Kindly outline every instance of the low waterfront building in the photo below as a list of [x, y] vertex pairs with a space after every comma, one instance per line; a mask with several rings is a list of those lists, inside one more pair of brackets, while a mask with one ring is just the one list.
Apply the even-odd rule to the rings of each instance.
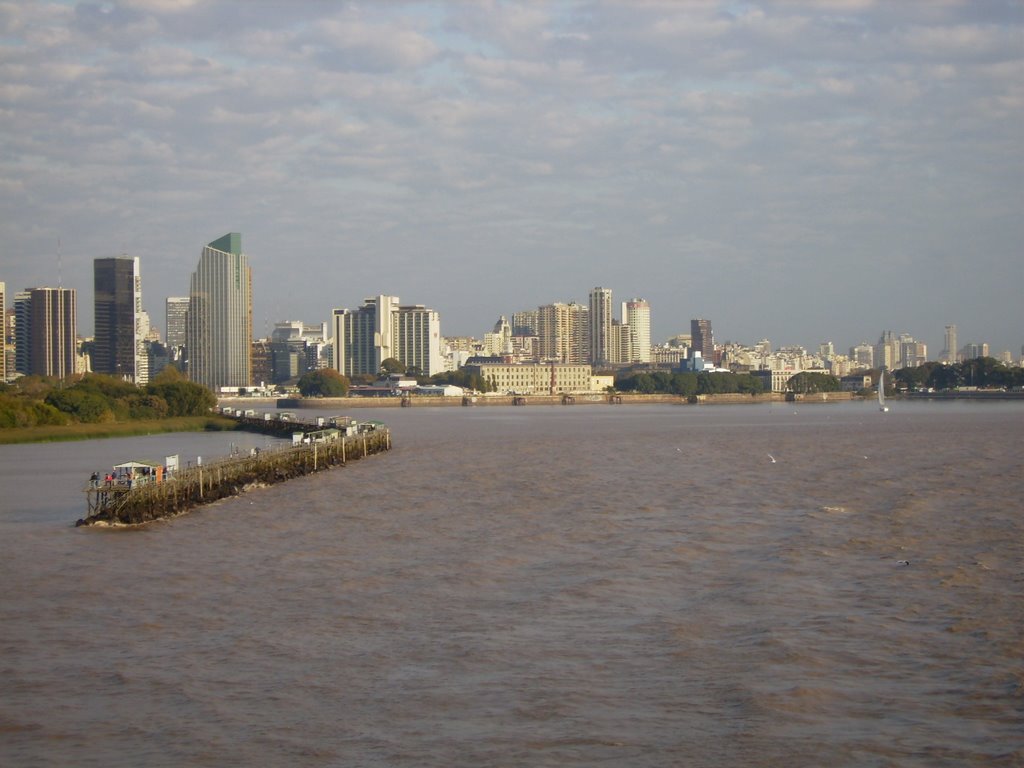
[[592, 391], [592, 370], [590, 365], [559, 364], [480, 363], [482, 364], [465, 366], [468, 372], [478, 374], [499, 393], [524, 395], [535, 394], [562, 394], [583, 393]]
[[788, 388], [788, 383], [791, 378], [801, 372], [800, 370], [787, 369], [789, 370], [762, 370], [752, 371], [751, 374], [761, 380], [763, 388], [767, 392], [774, 392], [779, 393], [786, 392]]

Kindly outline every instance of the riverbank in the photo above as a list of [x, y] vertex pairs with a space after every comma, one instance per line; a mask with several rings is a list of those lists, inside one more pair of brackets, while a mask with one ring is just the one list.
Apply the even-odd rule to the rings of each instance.
[[[360, 408], [529, 406], [626, 405], [692, 405], [761, 404], [794, 400], [792, 393], [780, 393], [699, 395], [692, 399], [680, 395], [621, 393], [613, 395], [595, 393], [570, 395], [532, 395], [510, 396], [481, 395], [470, 397], [419, 396], [399, 397], [286, 398], [221, 398], [219, 404], [241, 409], [256, 409], [263, 408], [337, 410], [342, 411]], [[830, 392], [795, 396], [797, 401], [809, 404], [816, 403], [843, 402], [860, 399], [855, 392]]]
[[89, 424], [53, 425], [19, 428], [11, 428], [0, 430], [0, 444], [13, 444], [74, 441], [121, 437], [129, 437], [159, 433], [182, 432], [220, 431], [236, 429], [235, 421], [224, 417], [211, 415], [191, 417], [174, 417], [165, 419]]

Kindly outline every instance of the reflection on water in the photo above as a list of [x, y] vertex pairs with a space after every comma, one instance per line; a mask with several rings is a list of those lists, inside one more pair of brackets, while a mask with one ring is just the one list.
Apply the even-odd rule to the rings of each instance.
[[389, 454], [217, 503], [184, 517], [133, 531], [74, 530], [84, 478], [125, 458], [217, 456], [267, 440], [250, 434], [169, 435], [85, 443], [1, 448], [0, 573], [8, 587], [0, 607], [0, 761], [13, 765], [597, 765], [1020, 765], [1024, 688], [1024, 542], [1021, 513], [1023, 409], [1017, 405], [897, 404], [885, 415], [868, 405], [691, 407], [405, 408], [364, 414], [390, 423], [397, 447]]

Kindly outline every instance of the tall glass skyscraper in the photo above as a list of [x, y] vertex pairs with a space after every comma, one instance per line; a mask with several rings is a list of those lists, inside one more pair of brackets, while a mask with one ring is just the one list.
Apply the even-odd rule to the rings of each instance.
[[166, 330], [166, 344], [171, 350], [179, 351], [187, 345], [187, 320], [190, 297], [167, 297], [166, 302], [165, 326]]
[[6, 287], [4, 282], [0, 282], [0, 383], [5, 382], [7, 377], [6, 358], [7, 316], [6, 318]]
[[252, 317], [252, 280], [247, 258], [241, 251], [241, 234], [230, 233], [204, 246], [199, 263], [191, 278], [187, 324], [188, 375], [191, 380], [215, 390], [221, 387], [247, 387], [251, 384]]
[[710, 320], [701, 318], [691, 319], [691, 342], [693, 350], [700, 352], [703, 359], [709, 361], [713, 360], [714, 356], [714, 349], [713, 334]]
[[114, 257], [94, 259], [94, 340], [92, 366], [94, 372], [117, 376], [144, 386], [148, 381], [148, 367], [144, 336], [146, 331], [142, 305], [140, 262], [138, 257]]
[[77, 344], [76, 293], [75, 289], [53, 288], [34, 288], [28, 290], [27, 312], [28, 362], [29, 374], [64, 378], [76, 373]]

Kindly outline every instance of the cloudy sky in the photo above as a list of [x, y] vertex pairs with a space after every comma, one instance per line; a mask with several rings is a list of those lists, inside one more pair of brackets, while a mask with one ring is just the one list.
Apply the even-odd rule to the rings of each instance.
[[1020, 353], [1024, 337], [1024, 8], [1020, 0], [741, 2], [631, 0], [582, 2], [330, 2], [326, 0], [115, 0], [91, 2], [0, 1], [0, 277], [9, 290], [59, 283], [79, 289], [79, 329], [92, 330], [92, 259], [123, 254], [141, 256], [145, 305], [161, 328], [165, 296], [184, 294], [203, 245], [229, 231], [240, 231], [254, 271], [255, 331], [261, 336], [278, 320], [326, 321], [333, 307], [356, 307], [364, 297], [384, 293], [439, 310], [444, 334], [483, 335], [499, 316], [557, 301], [585, 301], [592, 286], [613, 288], [615, 302], [641, 296], [651, 301], [655, 341], [689, 329], [690, 317], [711, 318], [717, 340], [848, 347], [888, 330], [912, 333], [938, 355], [945, 324], [957, 323], [960, 339]]

